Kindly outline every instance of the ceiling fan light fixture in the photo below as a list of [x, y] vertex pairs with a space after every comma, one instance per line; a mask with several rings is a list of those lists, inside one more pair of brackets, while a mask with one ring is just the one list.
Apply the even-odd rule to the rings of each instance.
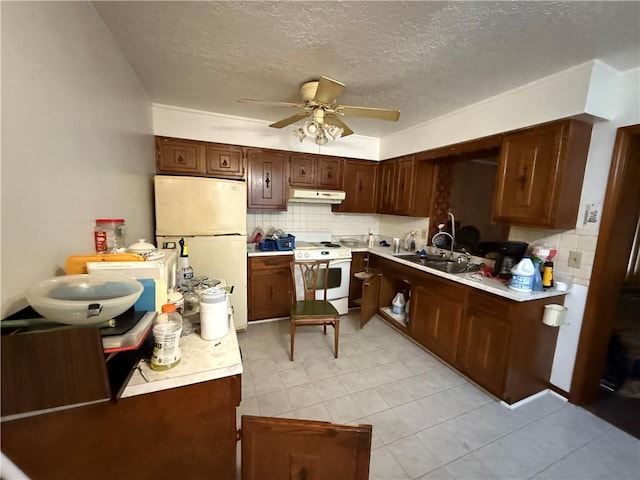
[[315, 143], [321, 146], [324, 145], [326, 145], [328, 143], [328, 139], [324, 133], [323, 129], [322, 131], [321, 129], [320, 132], [316, 135], [315, 139]]
[[302, 143], [302, 142], [307, 135], [306, 134], [303, 127], [300, 127], [295, 130], [294, 129], [294, 134], [298, 140]]
[[341, 136], [344, 130], [342, 128], [335, 125], [325, 125], [325, 130], [328, 135], [335, 141], [336, 140]]
[[314, 136], [318, 135], [320, 130], [321, 130], [320, 126], [314, 121], [308, 121], [304, 124], [303, 128], [304, 132], [307, 136]]

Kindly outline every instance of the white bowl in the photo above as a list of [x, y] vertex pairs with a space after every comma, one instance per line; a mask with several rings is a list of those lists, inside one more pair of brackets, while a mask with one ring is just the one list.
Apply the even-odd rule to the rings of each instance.
[[111, 319], [123, 313], [133, 305], [144, 291], [141, 283], [132, 278], [109, 275], [91, 274], [81, 274], [56, 277], [42, 281], [28, 288], [26, 294], [27, 300], [33, 309], [44, 317], [62, 323], [72, 325], [91, 325]]

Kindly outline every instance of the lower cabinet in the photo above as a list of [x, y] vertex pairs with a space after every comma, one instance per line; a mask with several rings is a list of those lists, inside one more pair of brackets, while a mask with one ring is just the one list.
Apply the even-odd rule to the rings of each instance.
[[1, 429], [2, 450], [30, 479], [134, 479], [167, 478], [194, 479], [236, 479], [236, 410], [241, 398], [241, 381], [240, 374], [219, 379], [106, 402], [2, 422]]
[[[552, 303], [563, 303], [564, 296], [521, 302], [508, 299], [451, 281], [375, 255], [370, 255], [370, 265], [382, 273], [378, 301], [378, 314], [389, 323], [476, 383], [504, 401], [511, 404], [548, 388], [557, 339], [558, 329], [543, 324], [542, 319], [545, 305]], [[410, 302], [407, 321], [401, 323], [389, 313], [388, 307], [397, 292], [403, 292]]]
[[428, 278], [414, 286], [411, 291], [410, 318], [409, 334], [419, 343], [448, 363], [455, 364], [456, 360], [460, 330], [463, 315], [464, 299], [468, 287], [459, 286], [450, 281], [444, 281], [434, 278]]
[[292, 299], [292, 283], [290, 265], [293, 255], [273, 255], [267, 256], [249, 257], [248, 262], [248, 321], [289, 316]]
[[565, 297], [557, 297], [521, 302], [513, 301], [474, 289], [469, 294], [468, 303], [462, 327], [458, 358], [458, 368], [477, 383], [509, 404], [519, 401], [548, 387], [558, 333], [558, 328], [547, 326], [542, 321], [545, 305], [553, 303], [562, 303]]
[[494, 394], [500, 395], [504, 384], [510, 343], [510, 324], [508, 320], [503, 319], [500, 310], [492, 313], [469, 307], [465, 320], [465, 334], [461, 349], [461, 353], [458, 363], [459, 367], [472, 379]]

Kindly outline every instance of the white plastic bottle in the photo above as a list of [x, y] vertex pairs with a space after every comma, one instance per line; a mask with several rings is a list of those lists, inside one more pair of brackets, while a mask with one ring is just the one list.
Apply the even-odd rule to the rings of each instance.
[[153, 325], [154, 347], [150, 365], [153, 370], [167, 370], [177, 366], [181, 359], [181, 353], [179, 343], [182, 330], [182, 317], [176, 310], [176, 304], [166, 304], [162, 306], [162, 312], [157, 315]]
[[518, 264], [515, 265], [511, 270], [512, 275], [509, 284], [509, 288], [524, 293], [531, 292], [534, 278], [535, 268], [531, 259], [528, 255], [525, 255]]

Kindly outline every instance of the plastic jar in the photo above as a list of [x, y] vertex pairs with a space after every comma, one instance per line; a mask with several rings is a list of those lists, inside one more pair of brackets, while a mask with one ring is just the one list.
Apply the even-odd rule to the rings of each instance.
[[520, 262], [511, 269], [511, 278], [508, 287], [514, 290], [525, 293], [532, 291], [535, 269], [532, 261], [529, 256], [524, 256]]
[[167, 370], [177, 366], [181, 359], [181, 353], [179, 343], [182, 330], [182, 317], [176, 310], [176, 304], [166, 304], [162, 306], [161, 312], [156, 317], [153, 328], [154, 346], [150, 365], [153, 370]]
[[224, 289], [217, 287], [210, 287], [202, 292], [200, 303], [200, 312], [201, 338], [208, 341], [218, 339], [227, 335], [229, 331], [229, 319], [227, 301], [227, 294]]
[[125, 245], [124, 233], [125, 229], [125, 219], [97, 219], [94, 231], [94, 237], [96, 253], [114, 253], [120, 251], [124, 251]]

